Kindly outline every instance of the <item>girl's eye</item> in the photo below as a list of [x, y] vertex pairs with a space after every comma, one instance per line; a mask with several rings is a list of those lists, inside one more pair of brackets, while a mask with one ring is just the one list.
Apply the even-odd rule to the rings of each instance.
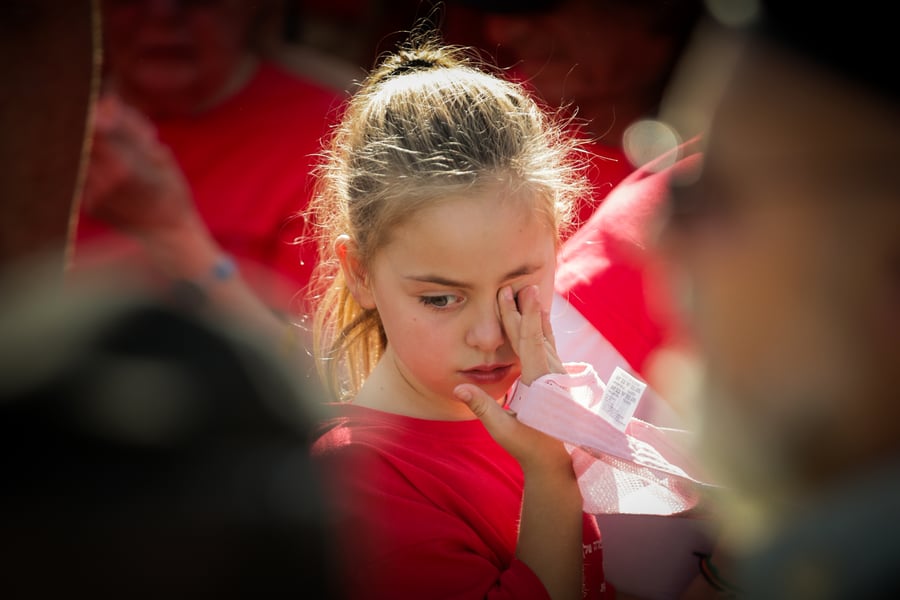
[[420, 302], [428, 307], [436, 309], [442, 309], [459, 303], [463, 300], [460, 296], [445, 294], [447, 295], [429, 296], [420, 296]]

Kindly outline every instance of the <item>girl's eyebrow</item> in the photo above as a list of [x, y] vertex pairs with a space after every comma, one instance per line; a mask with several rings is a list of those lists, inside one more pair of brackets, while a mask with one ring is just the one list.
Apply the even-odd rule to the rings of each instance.
[[431, 283], [447, 287], [451, 287], [465, 289], [470, 289], [471, 285], [461, 282], [436, 275], [423, 274], [425, 275], [413, 275], [405, 276], [405, 279], [425, 283]]
[[[472, 285], [467, 283], [451, 279], [439, 275], [425, 274], [420, 275], [408, 275], [404, 278], [419, 282], [435, 284], [448, 287], [452, 287], [462, 289], [471, 289]], [[524, 265], [509, 272], [501, 278], [501, 281], [506, 281], [518, 277], [531, 274], [539, 270], [543, 265]]]

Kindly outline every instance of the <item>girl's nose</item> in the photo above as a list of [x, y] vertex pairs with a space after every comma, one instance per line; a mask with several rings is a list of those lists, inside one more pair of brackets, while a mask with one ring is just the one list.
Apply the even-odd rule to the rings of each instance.
[[466, 343], [473, 347], [486, 352], [492, 352], [501, 346], [506, 340], [499, 314], [499, 309], [495, 302], [485, 302], [485, 307], [480, 307], [474, 319], [469, 325], [466, 335]]

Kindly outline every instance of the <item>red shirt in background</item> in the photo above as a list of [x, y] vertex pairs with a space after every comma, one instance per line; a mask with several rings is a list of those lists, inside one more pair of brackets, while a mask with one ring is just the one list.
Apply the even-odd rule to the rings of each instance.
[[[316, 258], [316, 244], [310, 240], [297, 244], [293, 241], [304, 233], [303, 222], [294, 216], [307, 205], [311, 192], [311, 172], [321, 141], [343, 100], [341, 93], [288, 72], [274, 63], [263, 60], [254, 76], [242, 90], [210, 110], [196, 116], [155, 120], [158, 138], [171, 149], [190, 186], [198, 211], [219, 244], [234, 257], [249, 283], [267, 303], [278, 309], [288, 309], [292, 297], [306, 285]], [[106, 226], [82, 214], [78, 225], [75, 266], [78, 267], [78, 248], [90, 241], [102, 240], [114, 244], [104, 248], [105, 259], [118, 260], [122, 254], [110, 249], [121, 247], [124, 253], [136, 246], [121, 235], [112, 233]]]
[[554, 290], [588, 320], [591, 324], [622, 356], [632, 368], [645, 377], [649, 359], [654, 352], [667, 344], [681, 340], [684, 332], [663, 277], [664, 273], [651, 250], [653, 227], [668, 193], [667, 189], [671, 178], [695, 171], [700, 165], [699, 140], [695, 139], [637, 170], [625, 179], [607, 196], [588, 221], [565, 242], [560, 252]]
[[587, 174], [592, 186], [592, 193], [590, 198], [582, 201], [576, 211], [576, 223], [579, 227], [587, 223], [594, 213], [600, 206], [606, 197], [615, 187], [635, 170], [635, 166], [631, 163], [622, 149], [605, 145], [595, 141], [588, 141], [583, 148], [590, 153], [590, 164]]

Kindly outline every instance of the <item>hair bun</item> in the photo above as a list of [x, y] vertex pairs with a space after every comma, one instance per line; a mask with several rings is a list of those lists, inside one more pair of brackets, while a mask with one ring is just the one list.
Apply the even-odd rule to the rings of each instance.
[[411, 70], [416, 69], [422, 68], [426, 69], [435, 67], [437, 65], [434, 61], [422, 58], [413, 58], [405, 61], [404, 66]]
[[386, 78], [391, 78], [411, 72], [428, 70], [438, 66], [437, 62], [421, 57], [415, 57], [401, 56], [399, 62], [386, 76]]

